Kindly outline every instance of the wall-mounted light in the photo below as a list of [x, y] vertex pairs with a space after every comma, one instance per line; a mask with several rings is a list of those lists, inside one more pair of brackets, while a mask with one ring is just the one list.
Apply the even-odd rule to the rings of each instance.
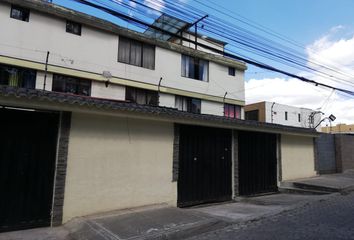
[[110, 71], [103, 71], [102, 76], [107, 79], [105, 82], [106, 89], [109, 85], [110, 83], [110, 78], [112, 78], [112, 75]]

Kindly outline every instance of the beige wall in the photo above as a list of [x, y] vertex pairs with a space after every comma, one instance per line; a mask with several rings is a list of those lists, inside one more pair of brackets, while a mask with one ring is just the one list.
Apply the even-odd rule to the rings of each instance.
[[291, 180], [295, 179], [311, 177], [316, 175], [314, 163], [314, 151], [313, 138], [309, 137], [292, 136], [286, 135], [281, 135], [281, 154], [282, 176], [282, 180]]
[[113, 117], [73, 113], [70, 137], [64, 205], [64, 212], [63, 221], [67, 222], [71, 218], [100, 212], [166, 202], [173, 205], [177, 203], [177, 184], [172, 182], [173, 125], [169, 123], [154, 122]]

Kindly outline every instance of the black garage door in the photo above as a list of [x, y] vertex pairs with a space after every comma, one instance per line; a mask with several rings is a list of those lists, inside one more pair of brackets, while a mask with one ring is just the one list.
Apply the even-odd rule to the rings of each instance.
[[239, 189], [240, 195], [251, 195], [277, 191], [277, 140], [277, 136], [273, 134], [254, 132], [239, 131], [238, 133], [239, 155]]
[[35, 227], [50, 225], [50, 214], [52, 202], [53, 186], [58, 126], [58, 114], [53, 113], [29, 111], [23, 111], [0, 108], [0, 198], [0, 232]]
[[182, 207], [204, 203], [230, 200], [232, 196], [231, 181], [232, 168], [231, 159], [231, 130], [182, 125], [180, 128], [179, 165], [178, 192], [178, 206]]

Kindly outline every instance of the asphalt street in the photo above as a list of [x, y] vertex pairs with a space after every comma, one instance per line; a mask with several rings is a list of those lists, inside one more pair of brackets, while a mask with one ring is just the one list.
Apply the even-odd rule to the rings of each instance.
[[282, 213], [278, 215], [256, 221], [239, 224], [234, 225], [220, 230], [189, 238], [189, 240], [228, 239], [267, 239], [271, 240], [282, 239], [292, 240], [299, 239], [319, 239], [323, 240], [350, 239], [354, 239], [354, 193], [347, 195], [341, 195], [325, 200], [309, 204], [303, 207]]

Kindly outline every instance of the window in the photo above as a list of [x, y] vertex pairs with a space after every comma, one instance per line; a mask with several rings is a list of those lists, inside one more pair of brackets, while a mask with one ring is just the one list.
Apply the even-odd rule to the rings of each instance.
[[79, 35], [80, 37], [81, 33], [82, 25], [79, 23], [74, 22], [67, 20], [66, 25], [66, 32], [71, 33], [77, 35]]
[[178, 110], [192, 113], [196, 113], [200, 114], [201, 112], [201, 100], [199, 99], [186, 97], [180, 96], [176, 96], [175, 99], [175, 106]]
[[196, 58], [184, 55], [182, 55], [182, 76], [198, 80], [204, 81], [208, 81], [208, 61], [203, 60]]
[[251, 110], [253, 111], [249, 111], [245, 112], [245, 116], [246, 120], [260, 121], [259, 120], [259, 110]]
[[236, 69], [233, 67], [229, 67], [228, 70], [229, 75], [232, 76], [236, 76]]
[[301, 114], [298, 114], [298, 122], [301, 122]]
[[19, 20], [29, 22], [29, 20], [30, 10], [25, 8], [13, 5], [12, 4], [11, 10], [10, 17]]
[[126, 100], [131, 102], [139, 104], [157, 106], [158, 104], [158, 94], [157, 92], [148, 90], [135, 88], [131, 87], [126, 87]]
[[288, 112], [285, 112], [285, 120], [288, 120]]
[[28, 69], [16, 67], [14, 67], [6, 65], [0, 65], [0, 85], [7, 85], [13, 87], [18, 87], [23, 88], [34, 89], [35, 88], [36, 76], [36, 71]]
[[241, 117], [241, 107], [237, 105], [229, 104], [224, 104], [224, 116], [230, 118], [240, 119]]
[[52, 90], [57, 92], [61, 92], [74, 94], [79, 95], [90, 96], [91, 94], [91, 81], [89, 80], [71, 77], [67, 76], [59, 75], [54, 74], [56, 75], [53, 75], [53, 83]]
[[123, 37], [120, 37], [119, 40], [118, 57], [118, 61], [124, 63], [136, 66], [154, 70], [155, 68], [155, 46], [148, 44], [147, 44], [134, 40]]

